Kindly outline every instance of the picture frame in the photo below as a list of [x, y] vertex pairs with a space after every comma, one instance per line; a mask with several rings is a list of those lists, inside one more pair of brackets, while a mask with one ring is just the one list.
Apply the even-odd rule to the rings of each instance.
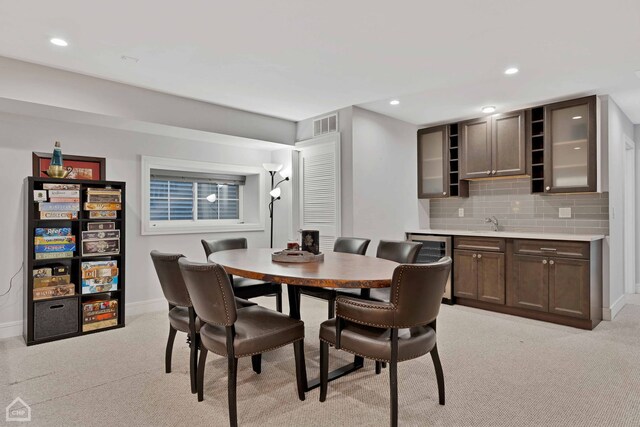
[[[96, 157], [69, 155], [64, 154], [63, 157], [64, 166], [73, 168], [67, 179], [98, 180], [106, 180], [106, 158], [100, 157]], [[52, 153], [32, 152], [32, 175], [35, 177], [49, 177], [43, 172], [48, 169], [52, 157]]]

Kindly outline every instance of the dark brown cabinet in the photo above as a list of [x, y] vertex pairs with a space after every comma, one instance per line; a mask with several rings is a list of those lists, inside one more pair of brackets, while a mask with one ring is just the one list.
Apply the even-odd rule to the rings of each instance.
[[513, 279], [510, 283], [508, 290], [508, 299], [507, 304], [510, 306], [540, 311], [548, 312], [548, 262], [544, 257], [516, 255], [514, 257]]
[[421, 129], [418, 132], [418, 198], [430, 198], [447, 197], [449, 185], [448, 158], [448, 147], [447, 126], [438, 126], [433, 128]]
[[462, 250], [454, 250], [454, 296], [464, 298], [477, 299], [478, 294], [477, 277], [477, 262], [476, 264], [477, 255], [475, 252]]
[[464, 122], [460, 124], [461, 136], [461, 156], [462, 160], [461, 167], [462, 179], [472, 179], [492, 177], [522, 175], [526, 173], [525, 117], [523, 110], [510, 113], [500, 114]]
[[504, 253], [480, 252], [477, 255], [477, 288], [478, 300], [499, 304], [505, 304], [505, 257]]
[[589, 318], [590, 312], [590, 288], [589, 261], [585, 260], [556, 258], [549, 259], [549, 312], [569, 316], [581, 318]]
[[464, 298], [498, 304], [505, 304], [505, 256], [504, 252], [505, 243], [504, 239], [495, 238], [455, 237], [454, 242], [454, 295], [459, 298]]

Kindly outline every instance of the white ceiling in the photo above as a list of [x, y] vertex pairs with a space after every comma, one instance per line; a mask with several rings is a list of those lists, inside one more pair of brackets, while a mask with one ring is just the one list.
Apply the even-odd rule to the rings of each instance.
[[[640, 123], [640, 79], [633, 73], [640, 69], [640, 0], [541, 0], [429, 1], [329, 0], [314, 2], [296, 0], [264, 1], [200, 1], [162, 2], [147, 0], [98, 2], [82, 0], [30, 1], [0, 0], [0, 55], [20, 59], [183, 96], [298, 121], [352, 104], [418, 124], [478, 116], [481, 105], [496, 105], [499, 111], [563, 97], [591, 93], [611, 93], [634, 122]], [[56, 36], [69, 41], [67, 49], [51, 45], [47, 39]], [[503, 76], [502, 71], [513, 64], [522, 70], [516, 76]], [[137, 63], [121, 60], [122, 54], [140, 59]], [[387, 101], [397, 97], [402, 103], [392, 108]]]

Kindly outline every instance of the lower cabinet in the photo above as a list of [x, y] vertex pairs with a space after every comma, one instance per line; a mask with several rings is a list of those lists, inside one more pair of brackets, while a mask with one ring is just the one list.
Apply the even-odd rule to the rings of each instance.
[[457, 297], [473, 299], [499, 304], [505, 304], [505, 253], [461, 250], [454, 250], [454, 295]]
[[515, 255], [513, 266], [513, 276], [509, 288], [509, 296], [507, 304], [510, 306], [548, 312], [548, 261], [543, 257]]
[[569, 316], [581, 318], [589, 318], [590, 314], [590, 264], [588, 260], [569, 259], [559, 258], [551, 258], [549, 261], [549, 312]]

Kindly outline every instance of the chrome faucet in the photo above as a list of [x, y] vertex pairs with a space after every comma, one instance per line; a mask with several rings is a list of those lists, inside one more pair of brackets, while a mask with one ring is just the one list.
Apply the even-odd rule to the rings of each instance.
[[486, 222], [484, 223], [491, 223], [492, 225], [492, 230], [497, 232], [498, 230], [499, 224], [498, 219], [494, 216], [490, 216], [492, 217], [486, 217], [484, 221]]

